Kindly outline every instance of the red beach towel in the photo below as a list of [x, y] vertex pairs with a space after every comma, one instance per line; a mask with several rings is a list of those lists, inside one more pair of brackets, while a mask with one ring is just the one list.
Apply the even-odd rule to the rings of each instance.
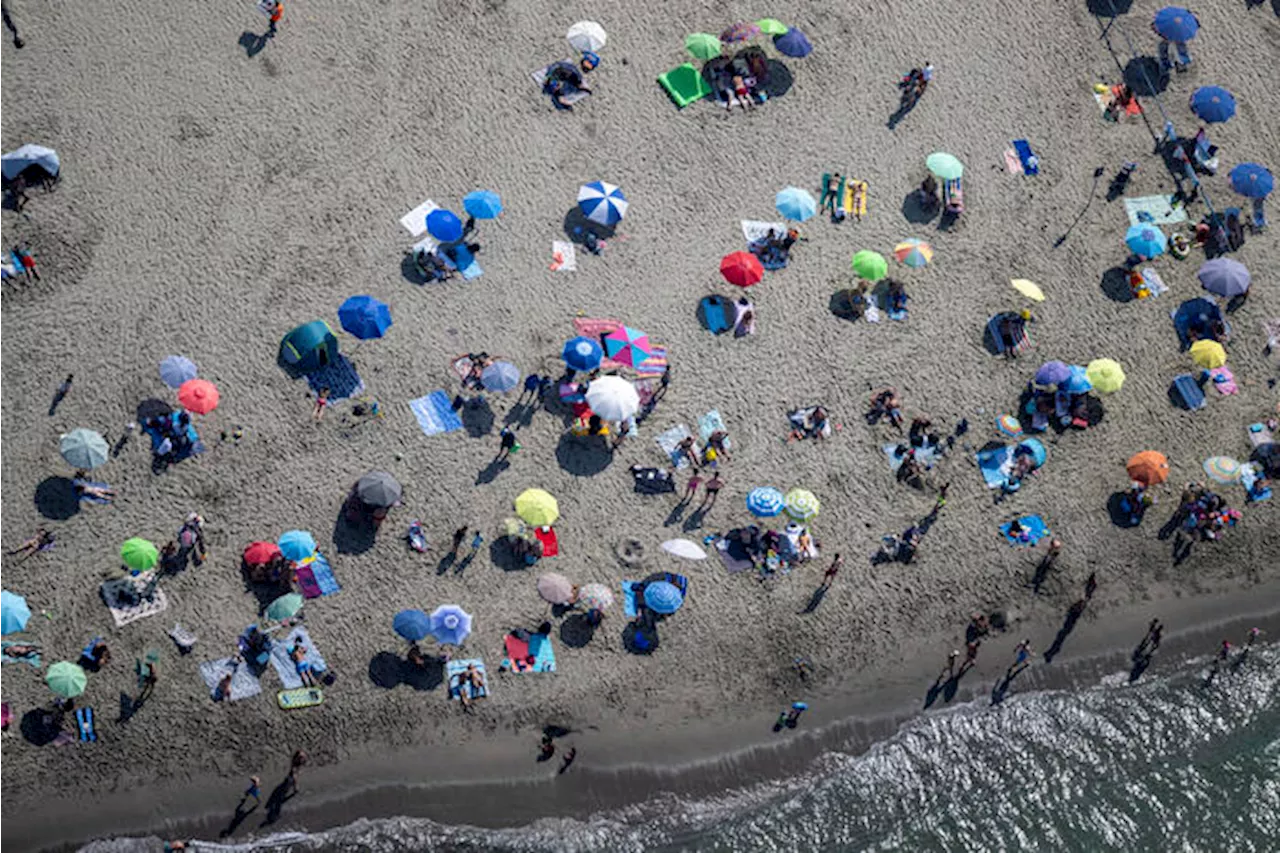
[[549, 528], [535, 528], [535, 535], [543, 546], [543, 557], [553, 557], [558, 555], [558, 539], [554, 529]]

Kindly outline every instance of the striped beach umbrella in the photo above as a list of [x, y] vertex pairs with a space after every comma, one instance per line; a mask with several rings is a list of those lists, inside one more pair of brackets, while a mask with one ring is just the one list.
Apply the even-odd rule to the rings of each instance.
[[1203, 468], [1207, 475], [1216, 482], [1223, 484], [1229, 484], [1237, 482], [1242, 478], [1242, 464], [1233, 458], [1222, 456], [1215, 456], [1205, 460]]
[[757, 487], [747, 494], [746, 501], [747, 509], [753, 515], [759, 517], [774, 517], [782, 513], [785, 507], [785, 497], [778, 489], [771, 487]]
[[1002, 414], [996, 418], [996, 426], [999, 432], [1006, 436], [1013, 438], [1020, 438], [1023, 434], [1023, 429], [1019, 420], [1011, 414]]
[[792, 519], [799, 522], [804, 522], [816, 517], [820, 509], [820, 501], [810, 492], [804, 489], [794, 488], [787, 493], [784, 500], [785, 513]]
[[643, 595], [645, 606], [656, 613], [663, 615], [670, 615], [680, 609], [684, 602], [684, 596], [676, 586], [666, 581], [656, 581], [645, 585]]
[[909, 267], [916, 268], [927, 266], [931, 262], [934, 250], [928, 243], [922, 240], [913, 238], [898, 243], [894, 249], [894, 257], [901, 263]]
[[618, 186], [599, 180], [585, 184], [580, 188], [577, 199], [580, 208], [589, 220], [607, 226], [614, 225], [623, 219], [628, 207], [628, 201]]

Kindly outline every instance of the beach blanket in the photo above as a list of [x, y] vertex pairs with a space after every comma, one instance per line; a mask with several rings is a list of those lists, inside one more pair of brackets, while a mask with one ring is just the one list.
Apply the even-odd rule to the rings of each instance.
[[76, 709], [75, 714], [80, 741], [85, 742], [97, 742], [97, 737], [95, 726], [94, 712], [92, 707], [82, 707]]
[[576, 250], [572, 242], [566, 241], [552, 241], [552, 253], [553, 259], [549, 269], [556, 271], [568, 272], [577, 270], [576, 257]]
[[448, 687], [448, 695], [451, 700], [459, 698], [461, 689], [461, 676], [472, 664], [482, 674], [485, 687], [480, 689], [469, 684], [467, 686], [469, 698], [474, 699], [480, 698], [488, 695], [488, 680], [483, 661], [479, 659], [467, 659], [465, 660], [451, 660], [446, 663], [446, 672]]
[[304, 627], [294, 627], [283, 639], [273, 642], [270, 655], [271, 663], [279, 676], [285, 689], [295, 689], [303, 686], [303, 682], [297, 671], [296, 665], [289, 655], [296, 641], [301, 640], [305, 648], [304, 660], [311, 665], [313, 674], [317, 677], [327, 669], [327, 665]]
[[1037, 156], [1035, 155], [1026, 139], [1019, 139], [1012, 142], [1013, 147], [1020, 161], [1024, 174], [1028, 176], [1034, 176], [1039, 174], [1039, 161]]
[[306, 378], [312, 394], [318, 396], [319, 391], [325, 388], [329, 388], [329, 400], [345, 399], [364, 393], [365, 387], [354, 366], [347, 358], [339, 353], [327, 365], [312, 373], [307, 374]]
[[[727, 428], [720, 413], [714, 408], [701, 416], [698, 420], [700, 441], [705, 445], [713, 434], [718, 431], [723, 431], [727, 432]], [[732, 443], [726, 434], [723, 444], [726, 450], [732, 450]]]
[[[551, 63], [530, 73], [530, 77], [540, 89], [546, 81], [550, 68], [557, 63]], [[567, 105], [572, 105], [584, 99], [590, 95], [590, 92], [575, 90], [571, 92], [560, 96], [561, 102]]]
[[744, 548], [741, 543], [733, 542], [722, 537], [716, 543], [716, 550], [727, 571], [732, 574], [752, 569], [754, 564], [746, 555]]
[[724, 297], [720, 296], [708, 296], [699, 301], [698, 316], [703, 326], [713, 333], [718, 334], [725, 332], [734, 327], [729, 318], [727, 312], [732, 309], [732, 302]]
[[1011, 174], [1024, 174], [1023, 168], [1016, 151], [1013, 149], [1006, 149], [1003, 153], [1006, 171]]
[[1241, 482], [1247, 492], [1246, 502], [1258, 502], [1268, 500], [1274, 495], [1271, 486], [1258, 488], [1258, 482], [1263, 476], [1257, 465], [1252, 462], [1241, 466]]
[[1148, 289], [1151, 297], [1156, 297], [1168, 292], [1169, 288], [1163, 281], [1159, 274], [1153, 268], [1148, 267], [1141, 269], [1141, 274]]
[[426, 396], [409, 401], [409, 405], [423, 433], [428, 436], [463, 429], [462, 421], [452, 407], [452, 399], [444, 390], [437, 390]]
[[697, 69], [690, 63], [684, 63], [656, 77], [658, 82], [671, 98], [678, 108], [682, 109], [711, 93], [711, 89]]
[[1227, 367], [1223, 366], [1206, 371], [1210, 383], [1221, 395], [1231, 395], [1238, 392], [1238, 387], [1235, 381], [1232, 371]]
[[638, 582], [624, 579], [620, 583], [621, 590], [623, 595], [624, 615], [629, 618], [637, 618], [639, 611], [639, 604], [637, 598], [636, 590]]
[[209, 690], [211, 698], [214, 698], [220, 681], [230, 671], [233, 675], [228, 696], [224, 697], [224, 701], [236, 701], [254, 696], [262, 692], [260, 683], [247, 666], [235, 664], [230, 657], [204, 662], [199, 665], [199, 674]]
[[167, 608], [167, 601], [163, 589], [157, 585], [154, 589], [151, 600], [141, 598], [136, 605], [122, 604], [121, 595], [128, 595], [130, 591], [139, 594], [145, 591], [150, 580], [149, 572], [141, 575], [105, 581], [101, 586], [100, 591], [104, 602], [109, 608], [116, 626], [121, 627], [135, 621], [161, 613]]
[[[502, 663], [503, 667], [516, 674], [556, 672], [556, 660], [551, 638], [542, 634], [535, 634], [526, 642], [508, 633], [504, 640], [507, 656]], [[527, 662], [530, 654], [536, 659], [531, 665]]]
[[1189, 374], [1181, 374], [1174, 379], [1171, 385], [1170, 394], [1177, 404], [1188, 410], [1196, 410], [1206, 407], [1205, 395], [1193, 376]]
[[1261, 320], [1261, 325], [1263, 332], [1267, 339], [1267, 345], [1273, 350], [1280, 350], [1280, 318]]
[[[883, 444], [882, 448], [888, 458], [892, 471], [896, 473], [901, 467], [906, 458], [905, 450], [911, 446], [905, 442]], [[931, 468], [938, 461], [940, 448], [935, 445], [926, 442], [920, 446], [914, 448], [916, 461], [926, 468]]]
[[1013, 457], [1013, 448], [1006, 446], [978, 451], [975, 455], [984, 480], [988, 488], [1000, 488], [1007, 485]]
[[[679, 452], [679, 445], [683, 440], [693, 435], [685, 424], [678, 424], [665, 431], [656, 437], [655, 441], [667, 456], [671, 463], [678, 469], [683, 469], [689, 467], [690, 463], [687, 456]], [[695, 441], [693, 451], [695, 457], [700, 456], [701, 450]]]
[[1018, 523], [1022, 529], [1021, 533], [1015, 535], [1011, 533], [1012, 522], [1008, 522], [1000, 526], [1001, 532], [1009, 543], [1015, 545], [1033, 545], [1050, 532], [1042, 517], [1038, 515], [1028, 515], [1017, 519]]
[[[34, 642], [6, 641], [0, 641], [2, 648], [0, 659], [4, 664], [15, 663], [25, 663], [37, 669], [41, 668], [41, 654], [39, 650], [40, 644]], [[28, 645], [36, 647], [36, 651], [20, 656], [14, 656], [9, 653], [9, 649], [16, 645]]]
[[1124, 206], [1131, 226], [1147, 223], [1158, 225], [1180, 224], [1187, 221], [1185, 206], [1172, 206], [1173, 195], [1155, 195], [1124, 200]]
[[773, 230], [778, 237], [784, 236], [788, 230], [785, 222], [773, 222], [742, 220], [740, 222], [743, 235], [748, 245], [766, 240], [770, 231]]
[[340, 585], [336, 580], [329, 563], [323, 555], [316, 553], [308, 562], [298, 568], [297, 573], [297, 581], [305, 598], [315, 598], [330, 595], [340, 591]]
[[867, 197], [869, 193], [869, 187], [866, 181], [851, 179], [846, 184], [844, 196], [841, 205], [846, 215], [853, 216], [859, 220], [867, 215]]
[[543, 552], [542, 556], [545, 558], [553, 557], [558, 555], [558, 538], [554, 528], [548, 527], [539, 527], [534, 529], [534, 534], [543, 547]]
[[[427, 233], [426, 217], [432, 212], [441, 208], [429, 198], [418, 206], [400, 218], [400, 224], [414, 237], [420, 237]], [[430, 242], [430, 248], [434, 249], [437, 244], [433, 238]]]
[[1248, 425], [1246, 430], [1250, 443], [1253, 448], [1261, 447], [1267, 444], [1274, 443], [1274, 436], [1271, 430], [1267, 428], [1265, 424], [1259, 422]]
[[820, 556], [820, 552], [811, 534], [806, 547], [802, 550], [800, 546], [800, 538], [808, 529], [794, 522], [789, 524], [782, 532], [780, 539], [781, 550], [780, 554], [785, 560], [792, 561], [798, 559], [813, 559]]

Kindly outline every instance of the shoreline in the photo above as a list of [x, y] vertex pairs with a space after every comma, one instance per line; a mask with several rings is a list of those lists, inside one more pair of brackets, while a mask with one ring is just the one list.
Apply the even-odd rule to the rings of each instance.
[[[535, 765], [527, 738], [507, 737], [450, 748], [420, 748], [306, 769], [300, 777], [303, 799], [286, 804], [279, 821], [258, 829], [259, 811], [226, 841], [288, 831], [319, 832], [363, 819], [424, 818], [448, 824], [504, 829], [555, 817], [582, 819], [596, 813], [639, 805], [665, 793], [697, 798], [796, 777], [825, 752], [861, 755], [918, 717], [982, 701], [1007, 658], [1002, 654], [1023, 632], [1035, 639], [1053, 626], [1027, 623], [995, 636], [1001, 655], [987, 655], [962, 682], [952, 699], [921, 707], [936, 666], [908, 665], [870, 691], [845, 688], [817, 699], [795, 733], [773, 735], [769, 709], [757, 708], [748, 720], [708, 719], [699, 724], [638, 731], [584, 732], [574, 736], [583, 754], [564, 778], [555, 775], [556, 762]], [[1162, 647], [1144, 676], [1166, 672], [1189, 659], [1211, 654], [1220, 639], [1243, 637], [1250, 626], [1262, 627], [1267, 642], [1280, 635], [1280, 581], [1219, 593], [1166, 599], [1105, 611], [1100, 619], [1086, 614], [1053, 664], [1043, 664], [1043, 644], [1036, 644], [1036, 664], [1018, 678], [1006, 702], [1027, 691], [1086, 689], [1128, 669], [1131, 651], [1153, 612], [1166, 622], [1200, 616], [1186, 628], [1167, 628]], [[165, 791], [134, 789], [99, 799], [91, 809], [76, 808], [77, 823], [50, 824], [49, 815], [66, 813], [66, 803], [47, 802], [6, 818], [5, 840], [19, 850], [69, 851], [96, 839], [145, 837], [217, 839], [227, 823], [237, 780], [217, 780], [212, 784]], [[659, 746], [686, 759], [676, 763], [636, 762], [635, 754], [652, 755]], [[202, 810], [196, 805], [214, 800], [230, 804], [216, 810]], [[449, 766], [449, 778], [430, 778], [441, 765]], [[264, 795], [277, 783], [264, 775]]]

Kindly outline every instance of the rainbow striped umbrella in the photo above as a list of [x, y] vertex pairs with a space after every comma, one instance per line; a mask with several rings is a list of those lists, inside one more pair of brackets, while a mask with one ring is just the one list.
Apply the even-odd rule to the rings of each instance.
[[908, 239], [897, 244], [894, 249], [894, 256], [901, 263], [909, 267], [918, 268], [928, 265], [932, 260], [934, 249], [926, 242], [919, 239]]
[[1223, 484], [1231, 484], [1239, 481], [1242, 475], [1241, 464], [1237, 460], [1223, 456], [1215, 456], [1205, 460], [1203, 467], [1207, 475], [1216, 482]]

